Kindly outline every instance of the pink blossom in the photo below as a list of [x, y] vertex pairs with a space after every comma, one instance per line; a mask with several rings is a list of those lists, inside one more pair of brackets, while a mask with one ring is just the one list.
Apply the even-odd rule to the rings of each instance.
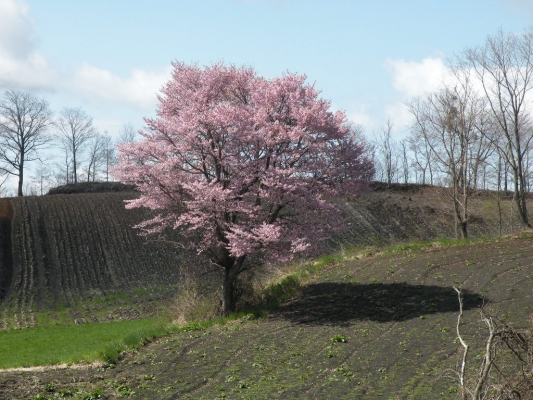
[[141, 133], [145, 140], [120, 146], [120, 161], [113, 172], [123, 181], [135, 184], [143, 195], [129, 202], [127, 208], [146, 207], [159, 212], [157, 216], [138, 225], [148, 235], [169, 227], [177, 229], [191, 238], [191, 244], [202, 254], [224, 269], [229, 287], [224, 289], [225, 313], [233, 308], [232, 286], [236, 276], [246, 268], [248, 256], [263, 257], [267, 264], [289, 259], [296, 254], [312, 250], [339, 226], [335, 199], [347, 195], [355, 196], [365, 190], [373, 171], [373, 165], [366, 156], [364, 144], [356, 142], [345, 127], [345, 113], [329, 111], [330, 103], [319, 97], [319, 91], [305, 82], [307, 77], [288, 73], [271, 80], [258, 77], [251, 68], [230, 66], [220, 63], [205, 68], [175, 62], [172, 77], [162, 89], [156, 119], [145, 118], [147, 126]]

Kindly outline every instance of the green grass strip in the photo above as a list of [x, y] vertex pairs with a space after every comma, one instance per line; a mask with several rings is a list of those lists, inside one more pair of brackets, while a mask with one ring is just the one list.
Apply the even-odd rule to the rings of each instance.
[[84, 362], [90, 362], [101, 360], [110, 362], [116, 360], [122, 351], [142, 345], [145, 341], [169, 333], [169, 328], [164, 325], [160, 319], [146, 319], [140, 320], [78, 325], [74, 326], [54, 326], [39, 328], [30, 328], [19, 330], [8, 330], [0, 331], [0, 369], [56, 364]]

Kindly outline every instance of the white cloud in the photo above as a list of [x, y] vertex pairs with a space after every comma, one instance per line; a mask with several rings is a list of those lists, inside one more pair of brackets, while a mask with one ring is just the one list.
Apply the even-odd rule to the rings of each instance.
[[28, 14], [29, 6], [21, 0], [2, 0], [0, 3], [0, 51], [13, 57], [19, 59], [23, 59], [27, 57], [33, 49], [33, 44], [31, 38], [32, 28], [32, 24]]
[[409, 128], [413, 121], [413, 117], [404, 103], [397, 103], [392, 105], [387, 106], [385, 111], [388, 118], [393, 122], [394, 126], [394, 132], [398, 132], [405, 133]]
[[35, 50], [32, 39], [32, 32], [33, 24], [29, 16], [27, 4], [20, 0], [0, 0], [0, 88], [45, 89], [53, 89], [57, 80], [57, 73], [48, 64], [44, 57]]
[[385, 108], [386, 117], [391, 119], [394, 124], [394, 131], [398, 132], [398, 136], [405, 136], [409, 126], [412, 122], [412, 117], [404, 103], [414, 97], [422, 96], [435, 91], [442, 87], [443, 83], [453, 78], [452, 75], [445, 63], [443, 59], [436, 57], [428, 57], [420, 61], [408, 61], [401, 59], [399, 60], [387, 59], [386, 66], [392, 78], [393, 86], [399, 92], [394, 96], [396, 100], [389, 103]]
[[530, 0], [499, 0], [500, 4], [510, 13], [522, 15], [526, 14], [533, 15], [533, 2]]
[[443, 60], [439, 58], [428, 57], [419, 62], [415, 61], [396, 60], [388, 59], [386, 65], [393, 77], [393, 84], [396, 90], [409, 97], [414, 97], [423, 95], [426, 93], [437, 90], [450, 75], [449, 71]]
[[88, 64], [84, 64], [74, 71], [71, 82], [71, 88], [79, 92], [85, 96], [95, 97], [119, 103], [128, 103], [142, 109], [154, 109], [157, 102], [156, 92], [157, 94], [165, 82], [169, 79], [171, 70], [170, 66], [158, 73], [148, 72], [141, 70], [133, 70], [128, 77], [123, 77], [116, 75], [105, 69], [102, 69]]
[[44, 57], [37, 52], [33, 51], [24, 59], [19, 59], [11, 56], [0, 50], [0, 88], [11, 89], [17, 88], [30, 90], [35, 89], [42, 89], [53, 90], [57, 88], [57, 82], [60, 81], [59, 75], [55, 69], [49, 65]]
[[369, 112], [368, 111], [369, 107], [365, 104], [357, 106], [354, 110], [349, 110], [346, 112], [347, 116], [347, 119], [354, 123], [362, 125], [366, 129], [364, 130], [368, 132], [372, 130], [374, 125], [374, 121]]
[[149, 72], [138, 69], [132, 71], [128, 76], [124, 77], [114, 74], [110, 71], [85, 63], [72, 71], [65, 73], [60, 73], [58, 69], [48, 63], [45, 57], [36, 50], [32, 41], [33, 29], [33, 24], [30, 18], [28, 5], [23, 0], [0, 0], [0, 89], [14, 89], [55, 91], [84, 98], [104, 100], [120, 104], [129, 104], [141, 109], [153, 110], [157, 102], [156, 94], [169, 77], [171, 70], [170, 66], [159, 72]]

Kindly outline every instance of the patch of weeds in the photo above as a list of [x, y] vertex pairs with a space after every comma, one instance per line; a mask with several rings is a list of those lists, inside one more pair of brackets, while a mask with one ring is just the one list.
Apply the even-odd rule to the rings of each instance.
[[55, 386], [54, 382], [50, 382], [46, 384], [45, 383], [44, 390], [47, 392], [55, 392]]
[[53, 399], [55, 396], [41, 393], [31, 398], [31, 400], [53, 400]]
[[340, 380], [336, 375], [332, 375], [328, 377], [327, 377], [325, 382], [324, 382], [322, 386], [330, 386], [331, 384]]
[[343, 365], [341, 365], [337, 367], [334, 370], [337, 372], [346, 372], [347, 370], [347, 368]]
[[118, 396], [121, 397], [131, 396], [131, 395], [135, 393], [129, 386], [123, 385], [121, 385], [117, 387]]
[[62, 389], [58, 391], [57, 390], [57, 395], [61, 398], [72, 397], [81, 391], [78, 389]]
[[96, 389], [94, 390], [88, 394], [87, 394], [81, 399], [86, 400], [95, 400], [102, 399], [103, 397], [103, 390], [101, 389]]
[[288, 300], [296, 295], [301, 286], [300, 280], [295, 273], [287, 276], [282, 279], [277, 283], [271, 285], [266, 288], [264, 295], [266, 299], [267, 307], [276, 307], [284, 302]]
[[370, 331], [368, 330], [370, 329], [365, 328], [360, 331], [360, 335], [363, 337], [367, 337], [368, 336]]
[[448, 388], [448, 393], [455, 394], [459, 392], [459, 387], [457, 386], [452, 386]]
[[344, 382], [349, 382], [353, 379], [354, 375], [354, 373], [352, 372], [347, 372], [343, 373], [344, 378], [345, 376]]
[[116, 388], [119, 396], [120, 397], [130, 396], [135, 393], [131, 388], [125, 385], [121, 385]]
[[242, 380], [237, 383], [237, 387], [240, 389], [247, 389], [251, 387], [251, 386], [247, 381], [243, 380]]
[[331, 338], [331, 341], [334, 342], [347, 343], [348, 341], [346, 336], [342, 334], [338, 334], [340, 335], [336, 335]]

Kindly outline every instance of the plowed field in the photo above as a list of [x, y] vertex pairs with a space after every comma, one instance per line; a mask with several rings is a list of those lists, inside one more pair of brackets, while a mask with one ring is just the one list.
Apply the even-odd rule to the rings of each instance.
[[348, 260], [331, 266], [301, 290], [297, 296], [264, 319], [239, 321], [223, 326], [171, 335], [127, 356], [113, 368], [85, 367], [41, 371], [7, 372], [0, 373], [0, 399], [29, 398], [40, 393], [45, 395], [45, 384], [54, 382], [55, 390], [78, 391], [78, 395], [100, 392], [104, 398], [117, 398], [127, 391], [132, 398], [153, 399], [303, 399], [456, 399], [457, 383], [453, 374], [460, 356], [455, 338], [458, 304], [452, 285], [461, 286], [465, 294], [464, 338], [471, 346], [470, 371], [476, 368], [486, 331], [479, 319], [479, 306], [484, 300], [487, 309], [519, 328], [529, 328], [532, 310], [533, 262], [533, 235], [524, 237], [357, 260]]
[[48, 311], [48, 323], [64, 323], [70, 321], [75, 323], [94, 322], [116, 319], [128, 319], [151, 315], [160, 309], [153, 302], [171, 297], [180, 281], [180, 267], [184, 264], [200, 264], [193, 253], [179, 248], [172, 244], [159, 241], [150, 241], [140, 236], [132, 226], [143, 218], [142, 212], [125, 210], [123, 201], [133, 194], [96, 193], [17, 198], [3, 201], [1, 210], [9, 208], [11, 212], [5, 217], [0, 214], [0, 226], [4, 235], [0, 237], [0, 285], [3, 295], [0, 295], [0, 328], [34, 326], [47, 321], [38, 321], [36, 315], [43, 316], [43, 311]]

